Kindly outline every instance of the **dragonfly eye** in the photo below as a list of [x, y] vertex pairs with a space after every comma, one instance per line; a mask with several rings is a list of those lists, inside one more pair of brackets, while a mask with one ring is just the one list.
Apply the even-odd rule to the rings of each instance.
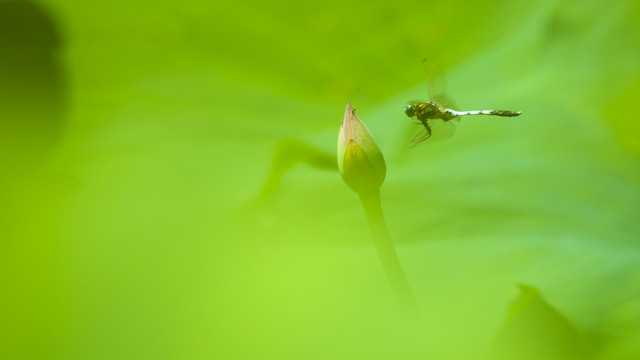
[[404, 109], [405, 114], [409, 117], [413, 117], [415, 114], [414, 109], [412, 105], [407, 105]]

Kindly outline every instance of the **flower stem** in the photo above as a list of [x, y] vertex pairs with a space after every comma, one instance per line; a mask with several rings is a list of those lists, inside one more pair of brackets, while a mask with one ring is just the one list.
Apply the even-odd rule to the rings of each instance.
[[360, 197], [375, 244], [379, 258], [382, 264], [385, 274], [397, 300], [408, 312], [417, 313], [417, 306], [409, 285], [388, 232], [382, 209], [379, 190], [369, 192], [359, 193]]

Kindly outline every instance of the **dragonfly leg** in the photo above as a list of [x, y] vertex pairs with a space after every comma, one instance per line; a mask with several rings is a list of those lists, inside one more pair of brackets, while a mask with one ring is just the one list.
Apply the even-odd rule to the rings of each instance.
[[425, 128], [428, 134], [428, 136], [429, 138], [432, 134], [432, 130], [429, 124], [425, 119], [424, 121], [423, 119], [422, 124]]
[[431, 127], [427, 121], [422, 119], [421, 118], [420, 123], [423, 127], [423, 129], [417, 134], [414, 137], [411, 141], [409, 147], [412, 148], [431, 137], [432, 133], [432, 131]]

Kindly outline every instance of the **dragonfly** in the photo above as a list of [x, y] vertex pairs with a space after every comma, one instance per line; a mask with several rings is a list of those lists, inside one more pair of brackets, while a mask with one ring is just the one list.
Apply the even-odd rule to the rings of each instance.
[[[434, 79], [428, 79], [430, 101], [411, 101], [404, 109], [405, 114], [410, 118], [415, 118], [424, 128], [411, 140], [410, 147], [414, 147], [430, 138], [436, 138], [444, 139], [452, 136], [455, 131], [455, 126], [451, 121], [460, 119], [459, 116], [476, 115], [489, 115], [507, 117], [513, 117], [521, 115], [521, 111], [493, 110], [457, 111], [449, 108], [448, 101], [442, 94], [433, 95], [433, 87]], [[423, 61], [426, 70], [427, 57]]]

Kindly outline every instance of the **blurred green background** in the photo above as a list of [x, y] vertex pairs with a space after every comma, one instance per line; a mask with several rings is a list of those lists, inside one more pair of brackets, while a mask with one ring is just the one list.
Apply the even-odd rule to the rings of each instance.
[[[640, 359], [640, 51], [640, 4], [636, 1], [419, 1], [227, 2], [192, 0], [178, 2], [136, 1], [0, 1], [0, 359]], [[394, 301], [373, 246], [360, 203], [335, 172], [299, 165], [284, 174], [280, 186], [260, 202], [255, 202], [269, 174], [279, 140], [296, 139], [334, 157], [338, 131], [347, 101], [351, 102], [383, 150], [388, 170], [381, 196], [390, 232], [422, 313], [407, 317]], [[427, 97], [421, 59], [428, 54], [437, 57], [447, 72], [447, 93], [463, 111], [492, 108], [524, 111], [519, 118], [465, 117], [453, 138], [407, 149], [408, 140], [419, 130], [401, 111], [407, 101]]]

